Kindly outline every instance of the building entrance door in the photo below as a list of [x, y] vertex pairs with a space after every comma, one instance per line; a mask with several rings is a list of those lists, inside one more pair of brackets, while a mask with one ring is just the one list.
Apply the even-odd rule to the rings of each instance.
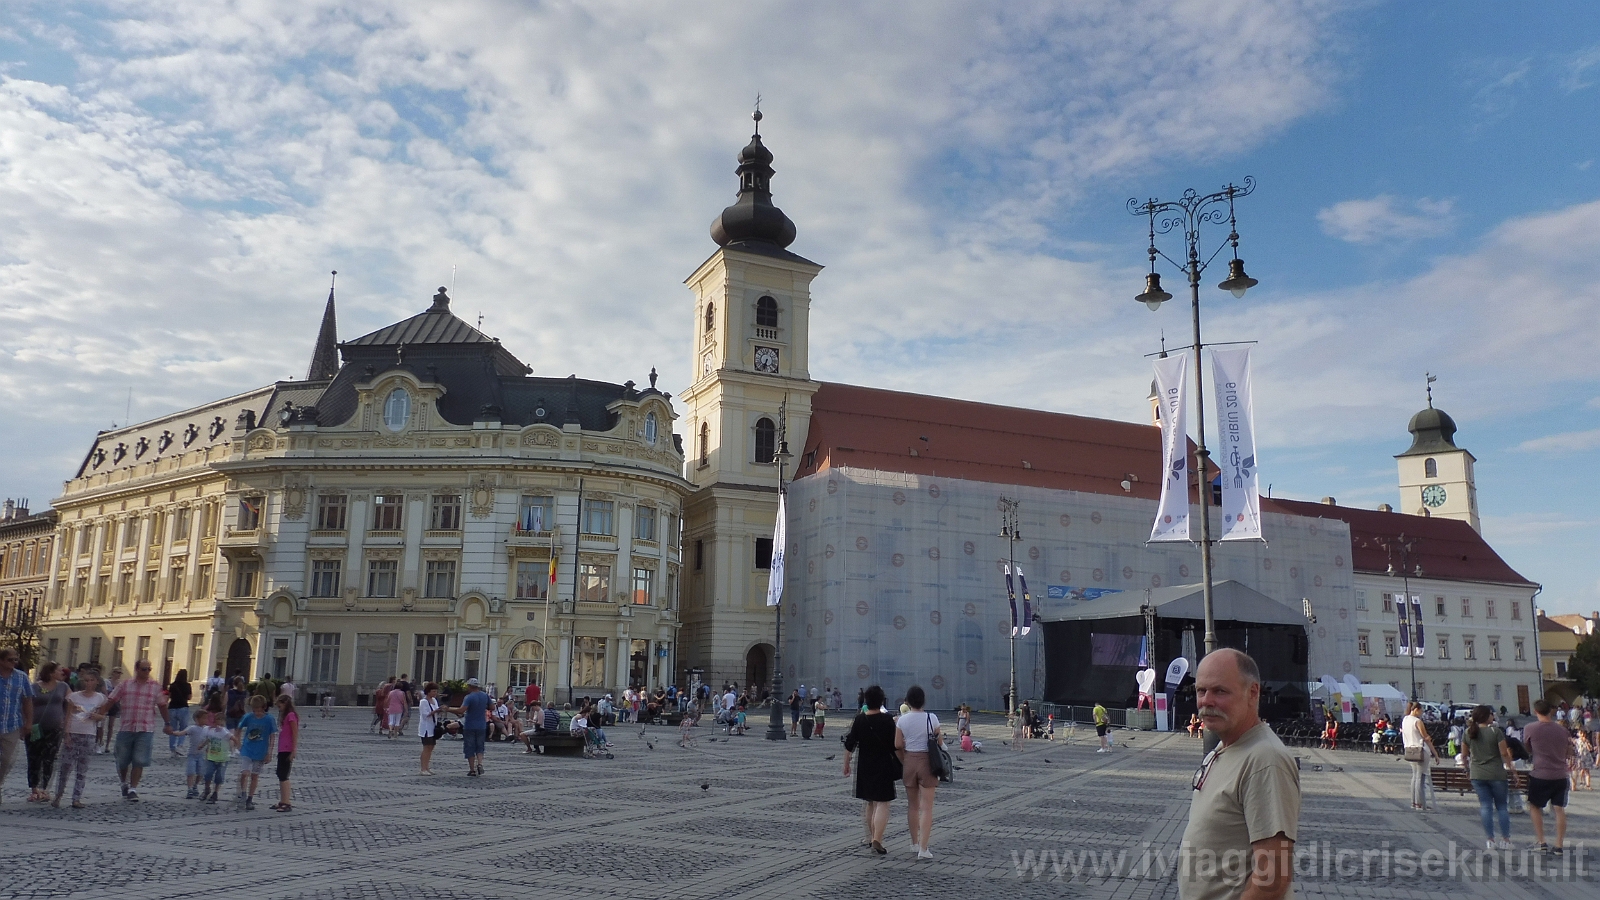
[[226, 675], [231, 679], [234, 675], [240, 675], [246, 677], [247, 681], [251, 679], [250, 665], [251, 661], [251, 648], [248, 641], [242, 638], [235, 640], [230, 644], [227, 655]]

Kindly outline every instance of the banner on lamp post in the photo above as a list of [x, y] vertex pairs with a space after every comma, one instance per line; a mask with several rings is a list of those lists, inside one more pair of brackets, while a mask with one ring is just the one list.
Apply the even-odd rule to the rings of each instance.
[[1163, 478], [1159, 504], [1149, 542], [1190, 540], [1189, 466], [1186, 427], [1186, 372], [1187, 354], [1181, 353], [1175, 356], [1156, 359], [1155, 375], [1162, 430]]
[[786, 544], [786, 495], [780, 491], [774, 534], [767, 595], [767, 606], [776, 606], [780, 604], [784, 586], [784, 560]]
[[1424, 630], [1420, 595], [1412, 595], [1410, 599], [1411, 608], [1413, 612], [1413, 633], [1412, 652], [1415, 657], [1425, 657]]
[[1262, 536], [1251, 391], [1250, 347], [1213, 349], [1214, 396], [1216, 401], [1220, 447], [1214, 458], [1220, 470], [1222, 525], [1220, 540], [1261, 540]]
[[1409, 607], [1405, 595], [1396, 595], [1398, 600], [1397, 606], [1398, 610], [1398, 630], [1399, 656], [1411, 656]]

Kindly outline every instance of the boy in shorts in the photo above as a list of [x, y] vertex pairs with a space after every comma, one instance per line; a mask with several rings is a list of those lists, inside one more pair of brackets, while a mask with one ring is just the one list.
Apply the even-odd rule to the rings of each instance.
[[267, 699], [259, 694], [249, 697], [250, 711], [241, 718], [235, 737], [239, 749], [241, 766], [238, 798], [244, 799], [246, 811], [254, 811], [253, 798], [258, 786], [259, 778], [269, 756], [271, 738], [278, 729], [276, 718], [267, 711]]

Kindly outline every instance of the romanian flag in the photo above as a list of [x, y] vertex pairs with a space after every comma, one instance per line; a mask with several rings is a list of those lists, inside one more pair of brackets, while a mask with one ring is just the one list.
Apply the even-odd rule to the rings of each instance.
[[549, 581], [552, 586], [556, 585], [557, 577], [557, 559], [553, 554], [549, 561]]

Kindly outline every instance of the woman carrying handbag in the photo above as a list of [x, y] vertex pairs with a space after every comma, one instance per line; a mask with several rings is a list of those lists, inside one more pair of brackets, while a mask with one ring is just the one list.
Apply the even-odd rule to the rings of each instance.
[[1411, 809], [1424, 810], [1430, 806], [1427, 795], [1431, 786], [1429, 776], [1432, 760], [1439, 755], [1421, 718], [1422, 709], [1420, 703], [1412, 701], [1401, 724], [1401, 734], [1404, 750], [1404, 758], [1411, 768]]
[[901, 764], [895, 752], [898, 739], [894, 720], [882, 711], [886, 698], [881, 686], [873, 685], [865, 690], [863, 705], [867, 708], [856, 716], [849, 731], [843, 739], [846, 755], [843, 765], [843, 774], [848, 778], [852, 771], [851, 754], [859, 751], [855, 789], [855, 797], [863, 801], [864, 844], [880, 855], [887, 854], [882, 842], [887, 822], [890, 803], [895, 799], [894, 782], [902, 777]]
[[909, 708], [896, 722], [895, 747], [903, 762], [903, 778], [908, 800], [908, 826], [914, 854], [920, 859], [932, 859], [929, 848], [935, 792], [941, 774], [949, 772], [944, 762], [938, 717], [923, 710], [926, 701], [924, 689], [914, 684], [907, 692], [905, 702]]

